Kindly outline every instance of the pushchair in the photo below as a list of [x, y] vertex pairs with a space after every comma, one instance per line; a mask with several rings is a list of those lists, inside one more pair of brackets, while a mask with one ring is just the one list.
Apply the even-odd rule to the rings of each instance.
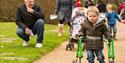
[[86, 15], [87, 9], [82, 7], [77, 7], [73, 9], [72, 13], [71, 22], [70, 20], [71, 25], [70, 30], [70, 37], [69, 42], [66, 46], [66, 50], [68, 50], [72, 51], [74, 48], [74, 44], [77, 43], [78, 39], [78, 36], [79, 30], [81, 26], [80, 24], [83, 22], [86, 17]]

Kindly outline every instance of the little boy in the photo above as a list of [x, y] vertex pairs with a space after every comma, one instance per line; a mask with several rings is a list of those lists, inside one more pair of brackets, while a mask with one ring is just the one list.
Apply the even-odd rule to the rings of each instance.
[[113, 30], [113, 37], [116, 41], [116, 34], [117, 30], [116, 23], [116, 18], [120, 23], [120, 19], [115, 11], [113, 11], [113, 6], [111, 4], [107, 4], [106, 10], [107, 8], [106, 16], [108, 24], [108, 28], [110, 31], [111, 34]]
[[103, 55], [102, 51], [104, 47], [103, 42], [104, 42], [103, 40], [103, 36], [105, 36], [105, 38], [109, 40], [110, 43], [111, 41], [111, 36], [110, 32], [109, 32], [107, 27], [105, 23], [105, 19], [104, 18], [99, 16], [99, 12], [97, 8], [93, 6], [91, 6], [88, 8], [87, 15], [87, 19], [85, 19], [85, 20], [82, 24], [81, 22], [81, 27], [79, 31], [79, 35], [77, 36], [82, 37], [83, 37], [84, 43], [85, 41], [85, 46], [84, 46], [87, 52], [87, 59], [89, 63], [94, 63], [95, 55], [97, 56], [97, 61], [98, 59], [99, 63], [105, 63], [104, 59], [104, 55]]

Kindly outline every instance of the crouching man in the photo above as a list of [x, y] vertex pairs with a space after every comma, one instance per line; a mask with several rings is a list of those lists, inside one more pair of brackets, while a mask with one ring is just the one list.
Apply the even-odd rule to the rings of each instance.
[[17, 35], [22, 39], [24, 40], [23, 45], [24, 46], [28, 46], [29, 42], [29, 36], [32, 36], [37, 34], [37, 41], [35, 42], [37, 42], [35, 47], [37, 48], [41, 48], [42, 46], [43, 39], [44, 35], [44, 15], [41, 10], [39, 6], [34, 4], [34, 0], [24, 0], [24, 4], [19, 7], [18, 7], [16, 15], [16, 21], [15, 21], [18, 27], [17, 31]]

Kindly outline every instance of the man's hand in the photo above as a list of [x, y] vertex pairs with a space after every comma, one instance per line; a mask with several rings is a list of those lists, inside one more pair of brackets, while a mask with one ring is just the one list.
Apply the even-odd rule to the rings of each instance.
[[27, 12], [31, 13], [35, 12], [34, 11], [32, 8], [28, 7], [27, 8]]
[[28, 28], [27, 29], [26, 27], [25, 32], [27, 35], [32, 35], [32, 31]]

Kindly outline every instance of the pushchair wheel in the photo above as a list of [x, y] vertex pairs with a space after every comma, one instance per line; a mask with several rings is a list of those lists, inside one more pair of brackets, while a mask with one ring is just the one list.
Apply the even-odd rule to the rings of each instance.
[[70, 42], [70, 43], [66, 45], [66, 50], [68, 50], [72, 51], [74, 48], [74, 44]]

